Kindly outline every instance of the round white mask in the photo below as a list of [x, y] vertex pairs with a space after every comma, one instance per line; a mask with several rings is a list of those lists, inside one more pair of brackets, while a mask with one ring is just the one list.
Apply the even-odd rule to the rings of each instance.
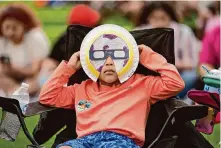
[[131, 77], [135, 71], [138, 65], [139, 61], [139, 53], [137, 45], [135, 40], [131, 34], [125, 29], [121, 27], [116, 25], [112, 25], [108, 24], [109, 25], [102, 25], [93, 29], [87, 34], [83, 41], [81, 45], [80, 52], [80, 58], [82, 67], [87, 75], [94, 81], [98, 79], [102, 68], [107, 58], [107, 57], [111, 57], [114, 63], [119, 80], [122, 83]]

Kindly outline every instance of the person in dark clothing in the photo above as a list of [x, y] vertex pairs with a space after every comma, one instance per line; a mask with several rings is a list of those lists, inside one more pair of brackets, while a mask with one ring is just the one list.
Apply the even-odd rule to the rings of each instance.
[[[59, 144], [65, 141], [69, 140], [70, 137], [75, 138], [77, 137], [75, 130], [76, 126], [76, 118], [75, 113], [73, 110], [63, 109], [57, 109], [52, 111], [41, 114], [40, 118], [38, 123], [34, 129], [33, 134], [34, 139], [40, 144], [44, 144], [46, 142], [64, 127], [66, 128], [56, 135], [56, 138], [53, 145], [52, 144], [52, 148], [54, 148]], [[41, 70], [39, 75], [38, 80], [39, 87], [43, 87], [42, 86], [47, 80], [58, 65], [62, 60], [66, 59], [66, 53], [65, 49], [66, 39], [66, 32], [64, 32], [58, 39], [56, 43], [54, 45], [50, 54], [47, 59], [43, 61]], [[83, 4], [79, 4], [74, 7], [73, 7], [68, 17], [68, 22], [67, 20], [68, 25], [75, 24], [83, 25], [84, 26], [93, 27], [97, 26], [100, 20], [100, 15], [99, 13], [88, 6]], [[77, 79], [75, 83], [80, 83]], [[52, 123], [57, 120], [56, 124]]]
[[[54, 45], [52, 49], [52, 51], [46, 60], [43, 61], [42, 66], [38, 79], [39, 87], [41, 88], [45, 81], [47, 80], [58, 65], [63, 59], [66, 59], [65, 51], [66, 33], [65, 31], [58, 39], [56, 43]], [[97, 11], [84, 4], [77, 4], [79, 5], [74, 5], [76, 6], [72, 8], [68, 17], [67, 22], [68, 25], [74, 24], [78, 24], [84, 26], [90, 27], [94, 27], [98, 25], [100, 21], [101, 16], [100, 15]]]

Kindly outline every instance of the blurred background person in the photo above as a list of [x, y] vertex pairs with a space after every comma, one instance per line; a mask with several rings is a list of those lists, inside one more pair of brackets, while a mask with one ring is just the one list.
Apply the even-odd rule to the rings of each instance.
[[213, 2], [207, 6], [207, 11], [205, 15], [205, 16], [207, 20], [207, 21], [205, 25], [205, 32], [206, 34], [209, 30], [210, 31], [216, 27], [220, 25], [220, 1], [217, 1]]
[[182, 98], [184, 98], [186, 94], [190, 89], [194, 87], [197, 77], [196, 69], [198, 61], [198, 54], [200, 47], [200, 42], [195, 36], [191, 28], [183, 24], [179, 23], [176, 12], [174, 10], [170, 5], [164, 2], [151, 2], [144, 8], [140, 18], [140, 27], [135, 28], [137, 29], [154, 28], [173, 28], [174, 30], [175, 48], [175, 65], [179, 71], [186, 85], [185, 88], [179, 95]]
[[130, 15], [125, 15], [128, 13], [124, 13], [121, 9], [121, 5], [129, 2], [113, 1], [101, 1], [103, 2], [98, 1], [94, 1], [90, 3], [91, 7], [97, 8], [95, 9], [98, 11], [99, 11], [102, 17], [100, 21], [100, 24], [115, 24], [123, 27], [128, 30], [132, 30], [133, 29], [135, 25], [129, 16]]
[[[200, 31], [199, 37], [202, 41], [202, 45], [199, 56], [198, 71], [198, 75], [200, 76], [195, 87], [195, 88], [199, 90], [203, 90], [204, 88], [204, 84], [201, 78], [205, 73], [205, 69], [204, 71], [201, 66], [204, 65], [201, 63], [204, 63], [209, 69], [212, 68], [218, 68], [216, 64], [216, 67], [213, 63], [219, 59], [220, 57], [218, 45], [221, 42], [214, 38], [219, 38], [218, 37], [218, 33], [214, 33], [217, 31], [213, 31], [213, 33], [212, 34], [211, 31], [212, 30], [217, 27], [220, 26], [220, 2], [218, 1], [205, 1], [201, 2], [197, 2], [199, 3], [199, 15], [196, 22], [197, 22], [197, 26]], [[215, 57], [214, 59], [210, 56], [212, 55]], [[208, 55], [208, 59], [207, 57], [207, 53], [209, 53]], [[208, 60], [210, 64], [208, 66]], [[214, 46], [213, 44], [213, 40], [214, 39]], [[216, 35], [213, 37], [213, 34]], [[211, 62], [211, 61], [213, 61], [212, 65]]]
[[[202, 46], [199, 57], [200, 57], [199, 62], [198, 68], [201, 79], [207, 72], [202, 68], [202, 65], [206, 66], [206, 67], [209, 71], [215, 69], [219, 69], [220, 67], [220, 24], [219, 24], [215, 26], [217, 27], [213, 27], [213, 29], [207, 31], [204, 36], [202, 43]], [[207, 135], [206, 138], [210, 140], [214, 145], [218, 147], [218, 142], [220, 145], [220, 125], [217, 125], [213, 127], [215, 129], [212, 135]], [[200, 90], [204, 90], [204, 84], [201, 80], [201, 87], [199, 87]], [[221, 112], [218, 112], [218, 116], [220, 113]], [[217, 118], [218, 120], [220, 119], [218, 118]]]
[[[199, 6], [198, 11], [198, 15], [196, 19], [195, 17], [194, 23], [195, 21], [196, 30], [196, 34], [199, 39], [202, 40], [204, 36], [204, 34], [215, 27], [220, 24], [220, 1], [213, 1], [207, 2], [209, 1], [204, 1], [204, 3], [206, 2], [207, 4], [203, 6]], [[198, 3], [202, 5], [199, 1]]]
[[[66, 29], [65, 32], [60, 35], [57, 40], [52, 47], [51, 52], [47, 58], [43, 61], [42, 67], [38, 77], [38, 81], [39, 87], [40, 89], [44, 83], [50, 76], [55, 69], [62, 60], [66, 59], [65, 47], [66, 41]], [[100, 16], [99, 12], [89, 7], [88, 5], [84, 4], [76, 4], [70, 11], [68, 16], [67, 19], [67, 25], [76, 24], [85, 26], [89, 27], [93, 27], [97, 26], [100, 22], [100, 20], [101, 16]]]
[[208, 70], [217, 69], [221, 68], [220, 67], [220, 25], [217, 25], [216, 27], [206, 33], [203, 40], [202, 44], [202, 48], [200, 52], [199, 69], [200, 76], [202, 77], [207, 73], [202, 67], [202, 65], [206, 66]]
[[220, 68], [220, 1], [214, 1], [216, 2], [211, 2], [204, 10], [206, 11], [202, 12], [207, 21], [205, 22], [204, 27], [204, 34], [202, 43], [202, 47], [200, 53], [199, 68], [198, 66], [200, 77], [204, 76], [206, 73], [204, 69], [202, 69], [202, 65], [205, 65], [209, 70], [216, 69]]
[[39, 20], [37, 19], [32, 10], [23, 4], [9, 4], [1, 9], [0, 14], [0, 55], [1, 59], [0, 66], [0, 87], [5, 93], [9, 95], [17, 88], [18, 88], [21, 82], [25, 81], [30, 84], [30, 94], [35, 93], [36, 89], [35, 83], [37, 79], [36, 80], [36, 76], [40, 70], [41, 61], [47, 56], [49, 51], [49, 47], [48, 40], [45, 34], [41, 29]]
[[176, 2], [175, 7], [174, 7], [179, 17], [179, 22], [184, 24], [190, 27], [193, 32], [194, 33], [196, 37], [200, 39], [200, 37], [202, 30], [197, 26], [197, 22], [200, 15], [199, 1], [181, 1], [180, 2]]
[[[56, 136], [56, 138], [52, 146], [54, 148], [59, 144], [63, 142], [77, 137], [75, 130], [76, 128], [76, 116], [74, 110], [64, 109], [57, 109], [52, 111], [44, 113], [40, 115], [40, 119], [33, 132], [33, 136], [38, 143], [42, 144], [46, 142], [51, 138], [58, 132], [59, 132]], [[40, 73], [38, 77], [39, 87], [41, 88], [42, 86], [47, 80], [61, 61], [66, 59], [65, 45], [66, 43], [66, 30], [58, 39], [53, 46], [50, 54], [47, 59], [44, 60], [42, 66]], [[76, 24], [85, 26], [90, 27], [94, 27], [99, 25], [101, 17], [99, 12], [93, 9], [85, 4], [76, 4], [70, 11], [67, 20], [68, 25]], [[66, 127], [60, 133], [59, 131], [64, 127]], [[55, 124], [54, 121], [58, 121]], [[77, 49], [72, 49], [75, 50]]]
[[146, 2], [144, 1], [121, 1], [117, 2], [117, 8], [124, 16], [129, 18], [133, 24], [134, 26], [138, 26], [138, 24], [140, 16], [141, 15], [146, 4]]

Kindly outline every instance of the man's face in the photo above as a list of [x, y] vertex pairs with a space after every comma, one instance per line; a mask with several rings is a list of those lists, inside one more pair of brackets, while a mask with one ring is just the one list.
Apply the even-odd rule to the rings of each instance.
[[108, 84], [113, 84], [117, 82], [118, 82], [118, 77], [114, 63], [112, 59], [110, 58], [112, 57], [108, 57], [105, 62], [105, 63], [102, 68], [100, 73], [99, 80], [102, 82], [104, 82]]

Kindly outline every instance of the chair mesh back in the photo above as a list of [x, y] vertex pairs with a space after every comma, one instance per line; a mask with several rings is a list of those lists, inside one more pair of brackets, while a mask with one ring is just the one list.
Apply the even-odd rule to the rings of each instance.
[[19, 121], [18, 116], [15, 114], [10, 113], [5, 111], [3, 111], [2, 114], [1, 122], [0, 127], [0, 138], [10, 141], [15, 141], [16, 137], [18, 136], [19, 130], [21, 126], [20, 122]]
[[[140, 44], [144, 44], [148, 46], [154, 50], [156, 52], [164, 56], [169, 63], [175, 64], [174, 47], [174, 33], [173, 29], [165, 28], [157, 28], [153, 29], [148, 29], [132, 31], [130, 32], [135, 39], [138, 45]], [[66, 60], [67, 60], [71, 57], [73, 53], [77, 52], [80, 49], [82, 41], [89, 31], [93, 29], [88, 27], [77, 25], [70, 25], [67, 30], [66, 43], [66, 48], [65, 46], [66, 54]], [[80, 83], [85, 80], [89, 77], [84, 73], [83, 69], [79, 69], [69, 80], [69, 84]], [[147, 75], [158, 75], [157, 73], [147, 69], [141, 64], [139, 64], [136, 73]]]

